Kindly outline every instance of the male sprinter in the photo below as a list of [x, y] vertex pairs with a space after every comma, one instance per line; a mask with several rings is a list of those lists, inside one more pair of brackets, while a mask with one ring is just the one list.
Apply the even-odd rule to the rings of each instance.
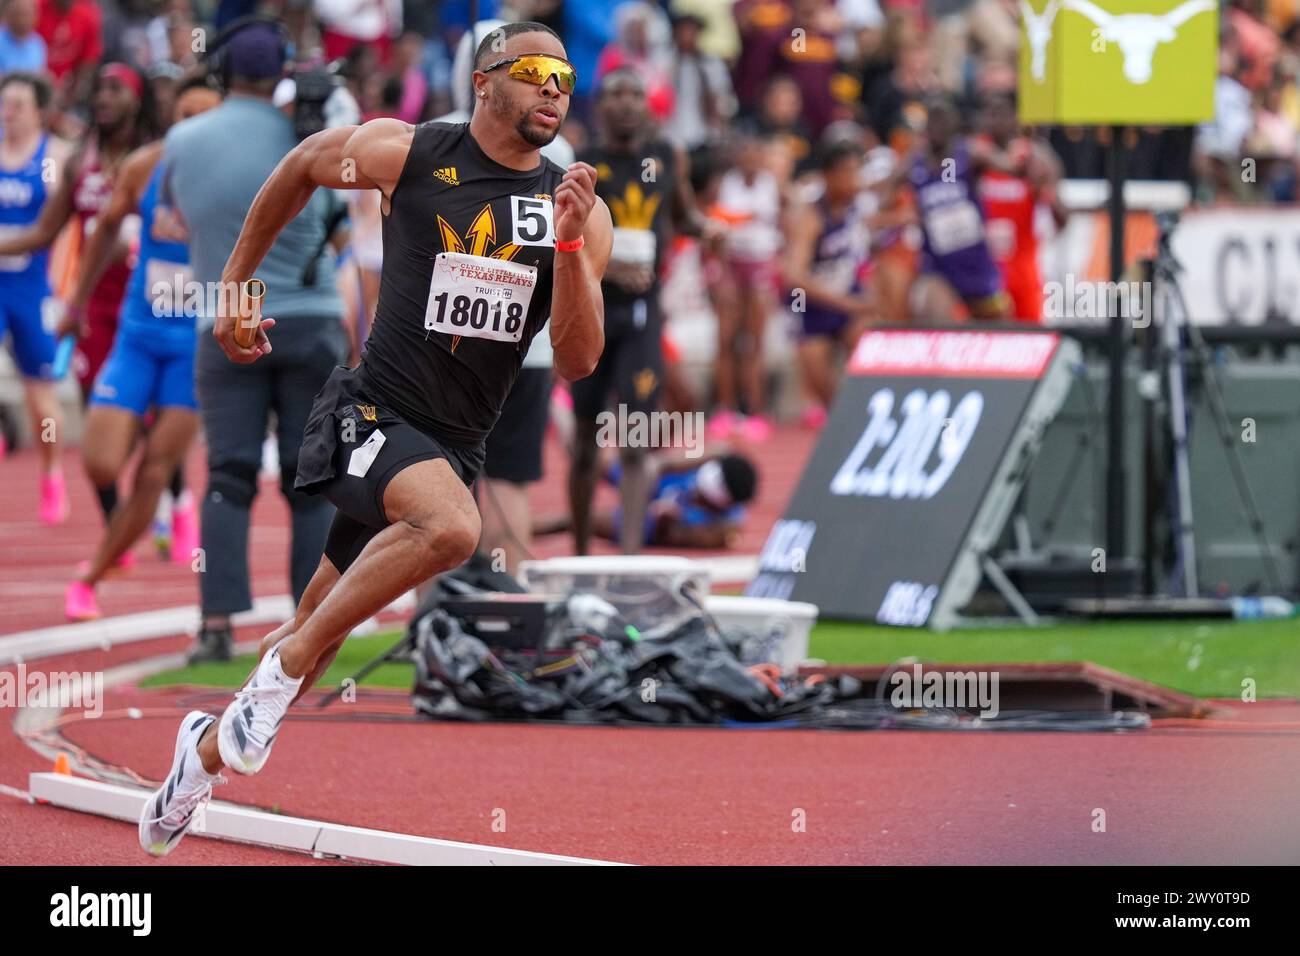
[[1048, 208], [1058, 229], [1064, 225], [1069, 212], [1056, 195], [1060, 163], [1050, 147], [1020, 133], [1014, 93], [997, 92], [985, 95], [982, 116], [984, 135], [994, 148], [1024, 160], [1025, 175], [1016, 175], [989, 168], [979, 180], [978, 191], [985, 215], [990, 250], [1001, 272], [1016, 321], [1042, 323], [1044, 307], [1044, 290], [1039, 266], [1036, 218], [1040, 203]]
[[[322, 132], [304, 141], [282, 160], [256, 198], [224, 272], [226, 290], [252, 276], [282, 227], [304, 207], [317, 187], [379, 189], [383, 197], [385, 251], [375, 325], [357, 369], [338, 368], [318, 395], [304, 435], [297, 486], [326, 495], [339, 509], [321, 562], [292, 619], [263, 640], [263, 660], [219, 720], [198, 710], [188, 713], [179, 729], [172, 771], [141, 812], [139, 838], [146, 851], [161, 856], [174, 847], [208, 799], [222, 765], [250, 775], [264, 764], [288, 706], [318, 678], [352, 629], [412, 586], [469, 558], [478, 539], [479, 517], [468, 487], [483, 459], [483, 446], [534, 336], [550, 315], [556, 372], [570, 381], [591, 374], [603, 348], [603, 307], [600, 285], [612, 242], [611, 215], [595, 193], [596, 171], [582, 162], [563, 170], [539, 155], [564, 121], [577, 77], [557, 36], [542, 24], [510, 23], [487, 37], [476, 52], [473, 82], [481, 104], [468, 124], [428, 123], [415, 127], [388, 118]], [[248, 364], [269, 353], [272, 318], [263, 319], [252, 348], [235, 341], [237, 307], [228, 294], [213, 333], [231, 360]]]
[[912, 311], [917, 319], [950, 323], [963, 303], [973, 320], [994, 321], [1009, 318], [1010, 309], [1000, 273], [990, 251], [983, 212], [977, 192], [978, 177], [991, 169], [1021, 175], [1022, 167], [984, 141], [971, 139], [961, 134], [962, 117], [954, 102], [946, 96], [935, 96], [928, 102], [926, 133], [916, 151], [879, 185], [886, 188], [908, 181], [915, 195], [923, 241], [920, 272], [911, 287]]

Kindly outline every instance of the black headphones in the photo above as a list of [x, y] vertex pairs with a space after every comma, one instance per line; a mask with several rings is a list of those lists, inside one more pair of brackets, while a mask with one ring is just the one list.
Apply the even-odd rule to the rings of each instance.
[[231, 67], [227, 46], [233, 36], [250, 26], [259, 25], [270, 27], [276, 32], [280, 42], [280, 59], [287, 68], [295, 53], [292, 38], [284, 24], [277, 19], [263, 14], [254, 14], [237, 18], [229, 23], [219, 32], [206, 56], [210, 72], [218, 79], [224, 91], [228, 91], [231, 83]]

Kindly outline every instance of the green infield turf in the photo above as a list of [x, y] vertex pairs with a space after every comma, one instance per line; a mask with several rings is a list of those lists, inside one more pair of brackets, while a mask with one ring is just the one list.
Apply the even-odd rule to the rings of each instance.
[[1186, 621], [1065, 622], [1034, 629], [1018, 626], [956, 630], [945, 633], [842, 622], [822, 622], [814, 629], [809, 655], [834, 663], [887, 663], [910, 656], [933, 662], [975, 662], [1008, 663], [1059, 661], [1086, 661], [1171, 688], [1203, 697], [1241, 697], [1244, 678], [1253, 678], [1257, 697], [1300, 697], [1300, 620], [1283, 620], [1242, 622], [1214, 619]]
[[[252, 669], [255, 659], [253, 655], [239, 656], [228, 662], [207, 662], [158, 673], [143, 680], [140, 686], [149, 687], [184, 684], [201, 686], [238, 687], [243, 683]], [[321, 681], [319, 686], [337, 686], [340, 681], [356, 672], [372, 660], [380, 656], [399, 639], [400, 632], [394, 631], [351, 638], [346, 641]], [[411, 687], [412, 672], [409, 664], [385, 664], [370, 674], [363, 683], [370, 686]]]
[[[1088, 661], [1161, 685], [1204, 697], [1241, 697], [1244, 678], [1253, 678], [1257, 697], [1300, 697], [1300, 622], [1293, 620], [1243, 622], [1207, 620], [1138, 622], [1063, 623], [1032, 629], [1016, 626], [962, 630], [944, 633], [843, 622], [820, 622], [813, 631], [809, 656], [832, 663], [889, 663], [908, 656], [936, 662], [998, 662]], [[206, 663], [154, 675], [143, 682], [143, 687], [184, 684], [236, 687], [242, 682], [252, 666], [252, 656], [225, 663]], [[321, 684], [334, 685], [386, 650], [399, 636], [394, 632], [354, 638], [346, 642]], [[364, 683], [375, 686], [410, 687], [410, 666], [389, 664], [372, 673]]]

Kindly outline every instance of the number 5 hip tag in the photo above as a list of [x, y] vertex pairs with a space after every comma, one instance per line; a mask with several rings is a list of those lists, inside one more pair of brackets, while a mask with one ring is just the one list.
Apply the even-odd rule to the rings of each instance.
[[519, 246], [555, 246], [555, 239], [553, 229], [553, 205], [551, 201], [535, 197], [511, 196], [512, 212], [512, 243]]

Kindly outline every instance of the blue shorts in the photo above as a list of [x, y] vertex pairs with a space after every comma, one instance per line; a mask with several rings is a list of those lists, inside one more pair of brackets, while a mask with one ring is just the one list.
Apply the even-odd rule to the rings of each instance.
[[53, 365], [58, 345], [52, 330], [45, 329], [42, 312], [42, 304], [51, 294], [48, 281], [42, 272], [33, 276], [0, 274], [0, 342], [7, 333], [12, 336], [13, 353], [21, 373], [26, 379], [53, 380]]
[[112, 349], [95, 382], [90, 399], [90, 404], [122, 407], [142, 417], [151, 407], [174, 407], [197, 410], [194, 377], [194, 362], [197, 335], [188, 329], [162, 329], [146, 332], [124, 324], [119, 330]]

